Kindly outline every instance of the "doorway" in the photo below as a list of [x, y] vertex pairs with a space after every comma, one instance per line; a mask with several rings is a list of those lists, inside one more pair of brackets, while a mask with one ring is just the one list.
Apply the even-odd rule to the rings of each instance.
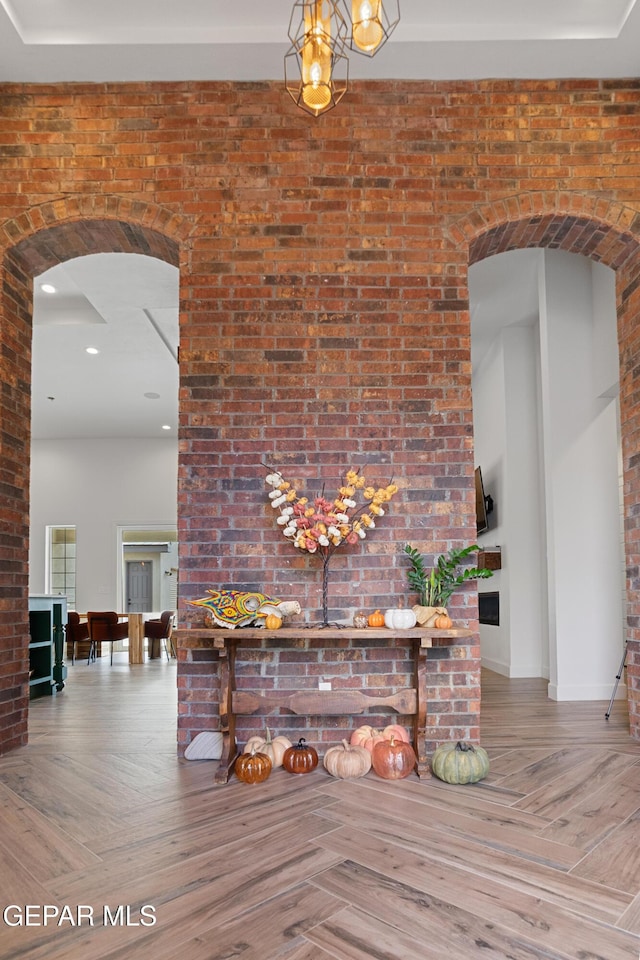
[[481, 547], [502, 546], [503, 568], [494, 575], [490, 589], [500, 595], [500, 623], [480, 626], [482, 663], [488, 668], [509, 677], [546, 677], [552, 700], [608, 699], [625, 641], [625, 570], [622, 526], [618, 348], [614, 271], [583, 256], [556, 250], [530, 249], [505, 252], [472, 265], [469, 276], [472, 329], [474, 425], [476, 465], [481, 466], [486, 489], [497, 505], [488, 531], [480, 537]]
[[153, 561], [131, 561], [126, 561], [126, 599], [125, 604], [127, 613], [144, 613], [152, 610], [153, 586]]

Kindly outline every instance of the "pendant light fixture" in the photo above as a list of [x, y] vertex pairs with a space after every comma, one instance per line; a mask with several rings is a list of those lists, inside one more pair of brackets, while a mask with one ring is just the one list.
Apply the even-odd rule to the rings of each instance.
[[347, 91], [349, 63], [347, 53], [349, 49], [372, 58], [386, 42], [400, 20], [399, 0], [294, 0], [288, 34], [292, 44], [285, 57], [285, 85], [297, 106], [316, 117], [335, 106]]
[[344, 52], [349, 28], [335, 0], [296, 0], [293, 7], [288, 34], [293, 44], [285, 56], [285, 83], [288, 91], [298, 106], [316, 117], [335, 106], [346, 92], [348, 84], [348, 59]]
[[353, 51], [370, 57], [374, 56], [387, 40], [397, 25], [400, 19], [399, 0], [343, 0], [351, 26], [347, 43]]

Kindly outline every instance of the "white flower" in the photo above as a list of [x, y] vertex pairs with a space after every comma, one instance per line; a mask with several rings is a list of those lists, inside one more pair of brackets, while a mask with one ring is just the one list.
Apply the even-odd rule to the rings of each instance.
[[268, 475], [265, 479], [268, 484], [272, 486], [278, 486], [284, 481], [281, 475], [277, 473], [273, 473]]
[[350, 519], [348, 515], [343, 513], [341, 513], [336, 515], [337, 520], [342, 524], [344, 524], [349, 523]]
[[287, 524], [288, 522], [288, 517], [283, 514], [281, 514], [276, 520], [277, 524], [283, 526]]
[[377, 513], [378, 517], [384, 516], [385, 515], [385, 511], [381, 507], [379, 508]]
[[293, 507], [289, 506], [283, 508], [281, 512], [283, 516], [290, 517], [293, 513], [294, 512]]
[[322, 546], [329, 546], [330, 541], [329, 540], [326, 535], [320, 535], [318, 538], [318, 543]]
[[355, 501], [351, 499], [344, 498], [343, 501], [342, 501], [347, 508], [352, 508], [356, 507], [356, 501]]
[[368, 525], [369, 529], [374, 529], [375, 527], [375, 523], [372, 518], [372, 520]]
[[331, 538], [340, 537], [340, 532], [336, 526], [332, 525], [330, 527], [329, 525], [327, 532]]
[[365, 539], [366, 537], [366, 532], [364, 528], [360, 527], [357, 531], [358, 535], [361, 539]]
[[269, 499], [273, 500], [281, 496], [281, 491], [277, 489], [277, 490], [270, 491], [268, 495]]
[[277, 508], [282, 504], [286, 502], [286, 496], [282, 495], [277, 497], [277, 499], [272, 500], [272, 504], [271, 504], [273, 508]]

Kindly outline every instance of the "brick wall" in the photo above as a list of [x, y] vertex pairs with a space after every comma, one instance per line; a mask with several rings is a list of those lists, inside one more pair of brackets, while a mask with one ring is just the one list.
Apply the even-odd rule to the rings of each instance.
[[[638, 636], [636, 579], [640, 558], [636, 520], [639, 480], [636, 378], [638, 363], [639, 81], [395, 82], [357, 84], [336, 110], [316, 121], [296, 110], [280, 84], [231, 83], [3, 85], [0, 89], [0, 162], [2, 169], [0, 237], [4, 281], [0, 315], [2, 394], [0, 545], [0, 668], [5, 748], [24, 741], [25, 729], [26, 526], [28, 513], [28, 292], [31, 275], [64, 258], [116, 248], [152, 254], [179, 264], [181, 273], [181, 393], [179, 473], [180, 615], [184, 624], [200, 624], [201, 613], [185, 604], [212, 586], [257, 589], [300, 600], [310, 619], [319, 611], [320, 568], [283, 542], [265, 498], [263, 461], [310, 489], [333, 488], [345, 467], [365, 464], [372, 479], [385, 483], [392, 475], [401, 490], [370, 541], [335, 557], [330, 602], [335, 615], [408, 599], [402, 546], [409, 540], [431, 555], [475, 537], [467, 264], [505, 248], [544, 245], [586, 254], [617, 269], [630, 599], [630, 635]], [[464, 672], [434, 662], [433, 709], [436, 740], [460, 726], [478, 736], [478, 648], [463, 650]], [[215, 663], [207, 651], [182, 651], [179, 666], [179, 740], [182, 747], [200, 728], [215, 726]], [[472, 587], [456, 595], [452, 613], [457, 622], [477, 625]], [[340, 678], [353, 682], [371, 652], [362, 662], [340, 663]], [[385, 688], [401, 681], [405, 669], [399, 661], [385, 680]]]

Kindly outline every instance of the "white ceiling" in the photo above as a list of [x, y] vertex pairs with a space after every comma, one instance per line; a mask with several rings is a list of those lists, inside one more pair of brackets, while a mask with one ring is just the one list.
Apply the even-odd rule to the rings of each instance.
[[[178, 287], [177, 270], [156, 260], [128, 255], [101, 255], [67, 263], [48, 272], [60, 293], [36, 296], [34, 315], [33, 437], [175, 437], [177, 409], [177, 366], [171, 352], [177, 345]], [[0, 81], [247, 80], [282, 78], [292, 0], [80, 0], [0, 0]], [[400, 0], [401, 21], [390, 40], [374, 59], [350, 56], [351, 78], [459, 79], [513, 77], [640, 76], [640, 1], [632, 0], [443, 0]], [[534, 250], [513, 258], [494, 258], [474, 268], [472, 300], [474, 359], [479, 357], [503, 322], [530, 322]], [[102, 351], [92, 358], [83, 351], [92, 344]], [[158, 399], [147, 399], [144, 393], [159, 394]]]
[[[0, 80], [29, 81], [81, 80], [96, 81], [141, 80], [237, 80], [278, 79], [282, 73], [293, 0], [68, 0], [0, 0]], [[368, 77], [451, 79], [506, 77], [637, 76], [640, 53], [640, 5], [633, 0], [461, 0], [400, 0], [401, 20], [392, 38], [374, 59], [351, 56], [351, 76]]]
[[[177, 433], [178, 387], [178, 269], [155, 258], [130, 254], [97, 254], [69, 261], [42, 274], [34, 282], [32, 409], [32, 434], [34, 439], [140, 437], [175, 438]], [[56, 287], [56, 293], [42, 293], [41, 283], [49, 283]], [[99, 349], [96, 355], [86, 353], [87, 346]]]

